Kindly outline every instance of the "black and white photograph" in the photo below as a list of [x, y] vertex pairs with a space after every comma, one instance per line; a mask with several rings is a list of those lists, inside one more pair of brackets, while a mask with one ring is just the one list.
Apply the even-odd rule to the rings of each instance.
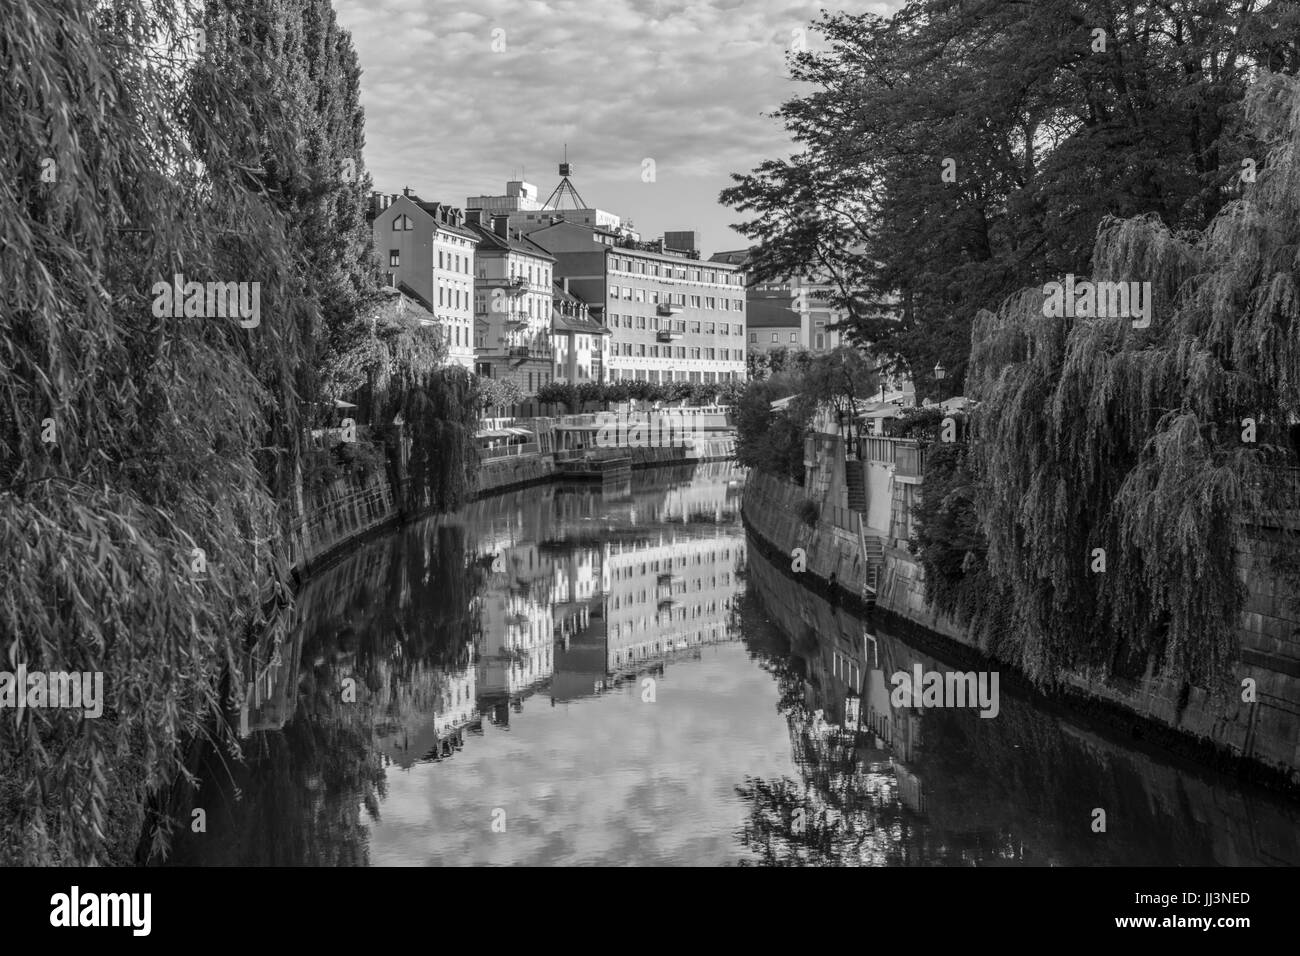
[[[1036, 913], [1117, 939], [1195, 932], [1231, 947], [1271, 924], [1250, 874], [1300, 866], [1300, 4], [1288, 0], [560, 0], [0, 0], [0, 873], [25, 926], [92, 939], [183, 938], [210, 924], [168, 898], [311, 899], [393, 885], [380, 871], [414, 867], [564, 869], [550, 896], [578, 892], [588, 869], [890, 868], [889, 880], [793, 878], [771, 893], [862, 897], [861, 925], [887, 911], [925, 922], [924, 893], [970, 904], [1014, 896], [1020, 932]], [[736, 875], [647, 891], [666, 902], [726, 890]], [[434, 909], [431, 884], [393, 909]], [[309, 939], [282, 926], [266, 942]]]

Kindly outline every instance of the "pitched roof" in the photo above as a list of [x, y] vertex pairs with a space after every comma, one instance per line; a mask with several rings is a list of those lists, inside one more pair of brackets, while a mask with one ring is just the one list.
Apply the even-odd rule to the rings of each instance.
[[553, 262], [555, 258], [541, 246], [516, 230], [508, 230], [511, 234], [507, 237], [502, 237], [493, 230], [470, 221], [466, 226], [479, 240], [478, 251], [491, 250], [520, 252]]
[[552, 331], [568, 331], [596, 335], [613, 335], [612, 331], [599, 323], [589, 318], [577, 316], [567, 316], [557, 311], [552, 313]]

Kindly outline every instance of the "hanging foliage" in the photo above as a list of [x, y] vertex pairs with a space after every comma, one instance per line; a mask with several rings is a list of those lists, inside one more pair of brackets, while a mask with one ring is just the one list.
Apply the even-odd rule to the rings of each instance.
[[[1008, 617], [985, 625], [1011, 635], [1020, 665], [1046, 682], [1068, 667], [1141, 675], [1149, 663], [1180, 680], [1223, 691], [1236, 655], [1236, 631], [1245, 591], [1233, 562], [1244, 534], [1285, 504], [1278, 466], [1295, 465], [1294, 452], [1281, 437], [1300, 411], [1300, 162], [1300, 80], [1266, 75], [1247, 94], [1246, 116], [1269, 151], [1242, 197], [1229, 202], [1203, 232], [1174, 234], [1154, 216], [1104, 220], [1097, 234], [1092, 280], [1150, 283], [1152, 309], [1149, 328], [1129, 317], [1089, 318], [1047, 317], [1043, 290], [1025, 290], [975, 320], [968, 394], [982, 402], [975, 415], [974, 468], [979, 478], [975, 505], [987, 537], [987, 568], [1009, 591]], [[1256, 440], [1243, 440], [1247, 419], [1258, 427]]]

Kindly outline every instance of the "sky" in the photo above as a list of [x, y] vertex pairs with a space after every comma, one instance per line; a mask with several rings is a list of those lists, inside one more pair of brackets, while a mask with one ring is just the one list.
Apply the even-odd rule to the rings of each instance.
[[[630, 219], [643, 238], [654, 239], [667, 230], [697, 229], [703, 254], [746, 247], [750, 242], [730, 227], [744, 217], [718, 203], [718, 193], [731, 184], [730, 173], [746, 173], [766, 159], [790, 156], [795, 146], [782, 126], [768, 115], [797, 92], [784, 57], [795, 42], [820, 50], [822, 38], [809, 28], [819, 14], [819, 0], [350, 0], [334, 0], [339, 21], [352, 35], [362, 69], [361, 96], [366, 116], [365, 161], [376, 189], [393, 194], [408, 186], [423, 199], [463, 206], [468, 195], [503, 195], [506, 181], [521, 177], [537, 186], [543, 201], [557, 185], [566, 142], [573, 182], [585, 203]], [[901, 5], [901, 0], [860, 0], [848, 9], [887, 15]]]

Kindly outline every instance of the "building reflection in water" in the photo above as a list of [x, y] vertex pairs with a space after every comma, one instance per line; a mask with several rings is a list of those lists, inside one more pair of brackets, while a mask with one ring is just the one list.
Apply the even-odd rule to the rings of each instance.
[[660, 672], [666, 664], [700, 646], [736, 638], [727, 627], [744, 541], [736, 525], [740, 488], [739, 471], [729, 463], [712, 463], [650, 473], [636, 472], [626, 492], [579, 485], [540, 486], [476, 503], [441, 523], [463, 529], [469, 562], [484, 572], [483, 582], [471, 603], [472, 632], [467, 641], [467, 663], [461, 671], [443, 674], [437, 693], [412, 709], [389, 700], [379, 740], [382, 750], [400, 766], [452, 756], [485, 720], [503, 729], [540, 692], [552, 705], [606, 692], [643, 673]]

